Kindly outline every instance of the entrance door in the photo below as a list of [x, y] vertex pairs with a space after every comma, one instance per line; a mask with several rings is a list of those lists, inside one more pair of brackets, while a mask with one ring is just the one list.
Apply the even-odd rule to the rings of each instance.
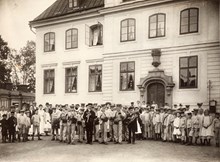
[[151, 103], [152, 104], [153, 100], [158, 106], [159, 107], [160, 107], [164, 106], [165, 100], [165, 89], [163, 84], [159, 83], [151, 83], [153, 84], [148, 85], [147, 90], [147, 102]]

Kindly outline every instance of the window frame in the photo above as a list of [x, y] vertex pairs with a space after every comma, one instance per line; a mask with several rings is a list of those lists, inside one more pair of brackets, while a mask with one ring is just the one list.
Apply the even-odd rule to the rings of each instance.
[[[55, 32], [47, 32], [49, 33], [45, 33], [44, 36], [44, 52], [53, 52], [55, 51], [56, 45], [56, 37]], [[46, 40], [45, 42], [46, 38], [45, 40], [47, 34], [48, 36], [49, 34], [49, 45], [50, 48], [51, 35], [52, 34], [54, 34], [54, 50], [50, 50], [51, 49], [49, 48], [50, 49], [47, 51], [46, 51], [46, 47], [45, 49], [46, 45], [45, 46], [46, 42], [45, 44]]]
[[[149, 22], [148, 31], [148, 38], [150, 39], [164, 37], [166, 36], [166, 14], [164, 13], [157, 13], [155, 14], [154, 14], [150, 16], [149, 17], [148, 24]], [[158, 36], [158, 31], [157, 33], [158, 29], [158, 17], [159, 15], [163, 15], [164, 17], [164, 35], [160, 36]], [[155, 37], [151, 37], [150, 35], [151, 29], [151, 25], [150, 21], [153, 16], [156, 16], [156, 36]]]
[[[65, 93], [69, 94], [70, 93], [77, 93], [78, 91], [78, 66], [74, 66], [76, 67], [66, 67], [65, 70]], [[76, 91], [74, 92], [68, 92], [67, 89], [67, 77], [74, 77], [75, 76], [76, 78]], [[76, 75], [75, 75], [67, 76], [67, 70], [72, 68], [76, 68]]]
[[[44, 79], [43, 83], [44, 89], [43, 90], [44, 94], [55, 94], [55, 69], [45, 69], [44, 71], [44, 76], [43, 81]], [[46, 84], [46, 79], [48, 79], [48, 78], [46, 78], [45, 74], [46, 76], [46, 71], [54, 71], [54, 75], [53, 80], [54, 84], [53, 82], [54, 89], [52, 93], [47, 93], [46, 90], [46, 85], [45, 82]], [[49, 79], [50, 80], [52, 77], [49, 77]]]
[[[198, 74], [198, 56], [196, 55], [192, 56], [189, 56], [179, 57], [179, 89], [197, 89], [198, 87], [198, 77], [199, 79]], [[187, 69], [187, 81], [189, 78], [189, 69], [192, 68], [196, 68], [196, 80], [195, 85], [196, 83], [195, 87], [185, 86], [186, 87], [181, 87], [181, 80], [180, 76], [182, 68], [183, 69]], [[197, 62], [196, 61], [196, 66], [190, 67], [189, 66], [189, 62], [190, 58], [192, 58], [195, 57]], [[187, 58], [187, 67], [181, 67], [181, 59], [184, 59], [182, 58]]]
[[[136, 39], [136, 19], [134, 18], [129, 18], [121, 20], [120, 25], [120, 42], [126, 42], [135, 41]], [[128, 27], [129, 21], [130, 20], [134, 20], [134, 39], [129, 40], [128, 38], [129, 38], [128, 36], [129, 32], [128, 34], [129, 25]], [[122, 23], [125, 21], [127, 21], [127, 40], [122, 40]]]
[[[102, 92], [102, 87], [103, 89], [102, 84], [103, 72], [103, 68], [102, 64], [96, 64], [94, 65], [89, 65], [89, 71], [88, 75], [89, 73], [88, 86], [88, 92], [92, 92], [90, 93], [95, 92]], [[91, 76], [90, 71], [90, 67], [93, 67], [91, 66], [95, 66], [96, 69], [97, 66], [101, 66], [102, 71], [101, 74], [101, 90], [97, 90], [93, 91], [90, 90], [90, 74]], [[92, 75], [96, 75], [98, 74], [94, 74]]]
[[[120, 62], [119, 77], [119, 90], [122, 91], [135, 91], [135, 68], [136, 70], [135, 65], [135, 61], [129, 61], [125, 62]], [[121, 81], [121, 73], [126, 73], [128, 76], [128, 73], [132, 73], [133, 72], [134, 74], [134, 88], [132, 90], [128, 89], [128, 88], [127, 86], [125, 90], [123, 90], [121, 84], [122, 86]], [[134, 71], [132, 71], [121, 72], [121, 67], [123, 63], [126, 63], [127, 65], [127, 70], [128, 68], [128, 64], [130, 63], [134, 63]], [[128, 77], [127, 78], [128, 80]]]
[[[76, 28], [71, 28], [67, 30], [66, 29], [65, 36], [65, 49], [67, 50], [74, 49], [78, 48], [78, 29]], [[71, 46], [69, 49], [67, 46], [67, 35], [68, 31], [71, 31]], [[74, 29], [77, 33], [77, 41], [76, 39], [77, 46], [75, 47], [73, 47], [73, 43], [74, 41], [72, 39]]]
[[[179, 31], [180, 35], [189, 34], [194, 33], [198, 33], [199, 31], [199, 8], [193, 7], [191, 8], [187, 8], [181, 11], [180, 14], [180, 27]], [[196, 31], [192, 31], [191, 33], [190, 28], [190, 10], [193, 10], [191, 9], [196, 9], [197, 11], [197, 24], [196, 22], [197, 26], [197, 30]], [[188, 31], [187, 32], [183, 32], [181, 31], [182, 23], [182, 14], [184, 11], [188, 11]]]
[[[103, 46], [104, 42], [102, 41], [104, 40], [103, 37], [103, 23], [102, 25], [99, 21], [98, 23], [90, 26], [85, 24], [85, 43], [88, 47]], [[93, 45], [92, 40], [94, 37], [94, 29], [96, 28], [100, 28], [100, 35], [98, 36], [98, 40], [96, 45]]]
[[[68, 2], [69, 6], [68, 4], [69, 8], [77, 8], [79, 5], [79, 0], [69, 0]], [[77, 5], [78, 6], [74, 6], [74, 1], [76, 1]], [[71, 4], [73, 6], [70, 6], [70, 2]]]

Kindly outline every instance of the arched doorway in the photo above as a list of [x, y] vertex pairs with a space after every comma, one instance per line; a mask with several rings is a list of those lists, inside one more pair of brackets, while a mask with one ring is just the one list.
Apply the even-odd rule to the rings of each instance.
[[147, 102], [148, 102], [152, 104], [153, 100], [158, 106], [159, 107], [163, 107], [165, 102], [165, 88], [163, 84], [158, 82], [153, 82], [155, 83], [150, 83], [147, 87]]

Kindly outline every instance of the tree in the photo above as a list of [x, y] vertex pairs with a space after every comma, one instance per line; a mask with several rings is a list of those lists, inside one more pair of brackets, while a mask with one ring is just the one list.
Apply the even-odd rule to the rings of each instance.
[[11, 71], [7, 64], [7, 60], [9, 53], [10, 55], [10, 50], [8, 46], [7, 42], [5, 42], [2, 38], [0, 34], [0, 83], [4, 83], [12, 81], [10, 79], [10, 73]]
[[25, 47], [23, 47], [20, 51], [20, 68], [21, 68], [23, 84], [27, 84], [31, 82], [29, 81], [32, 80], [34, 76], [35, 72], [35, 65], [36, 61], [35, 57], [36, 45], [34, 41], [28, 41]]
[[11, 50], [10, 56], [8, 62], [9, 63], [12, 70], [11, 74], [12, 76], [12, 80], [13, 82], [16, 86], [20, 84], [27, 85], [28, 85], [28, 89], [31, 93], [31, 91], [35, 91], [35, 65], [36, 61], [35, 56], [36, 45], [34, 41], [27, 41], [27, 45], [20, 49], [19, 53], [15, 50]]

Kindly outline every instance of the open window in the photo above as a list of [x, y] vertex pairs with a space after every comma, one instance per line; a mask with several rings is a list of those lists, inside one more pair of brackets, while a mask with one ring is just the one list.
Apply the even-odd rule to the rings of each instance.
[[86, 45], [90, 46], [94, 46], [103, 45], [103, 25], [100, 23], [96, 24], [91, 26], [85, 25], [85, 41]]

